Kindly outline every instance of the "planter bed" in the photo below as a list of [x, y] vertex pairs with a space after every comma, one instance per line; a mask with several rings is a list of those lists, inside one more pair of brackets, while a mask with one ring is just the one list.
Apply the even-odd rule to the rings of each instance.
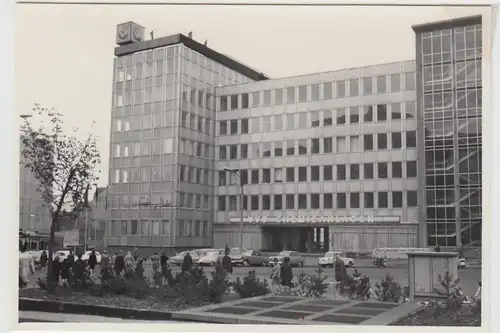
[[463, 308], [450, 312], [447, 314], [442, 314], [435, 317], [436, 310], [436, 306], [429, 306], [409, 315], [394, 323], [390, 326], [442, 326], [481, 327], [481, 321], [480, 314], [473, 314], [470, 310], [470, 305], [464, 305]]

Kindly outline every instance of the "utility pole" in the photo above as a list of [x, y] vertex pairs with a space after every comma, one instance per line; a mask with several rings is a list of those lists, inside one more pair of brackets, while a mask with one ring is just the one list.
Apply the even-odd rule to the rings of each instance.
[[243, 181], [241, 173], [239, 169], [231, 169], [226, 167], [223, 169], [231, 174], [233, 174], [233, 173], [237, 175], [239, 179], [239, 185], [240, 191], [239, 196], [239, 200], [240, 222], [240, 252], [243, 253], [244, 248], [243, 244], [244, 240], [243, 215], [244, 217], [243, 199], [244, 197], [243, 186]]

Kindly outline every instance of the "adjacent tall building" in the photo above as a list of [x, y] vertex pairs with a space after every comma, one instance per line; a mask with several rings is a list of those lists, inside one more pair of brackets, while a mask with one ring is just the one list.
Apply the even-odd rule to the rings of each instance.
[[144, 27], [129, 22], [118, 26], [115, 54], [108, 204], [111, 214], [106, 240], [109, 247], [182, 248], [240, 246], [240, 221], [243, 215], [243, 247], [272, 250], [291, 249], [314, 252], [322, 239], [325, 249], [369, 251], [377, 247], [452, 246], [477, 242], [481, 236], [480, 63], [480, 18], [469, 18], [464, 20], [414, 27], [417, 34], [417, 60], [278, 79], [272, 79], [181, 34], [144, 41]]

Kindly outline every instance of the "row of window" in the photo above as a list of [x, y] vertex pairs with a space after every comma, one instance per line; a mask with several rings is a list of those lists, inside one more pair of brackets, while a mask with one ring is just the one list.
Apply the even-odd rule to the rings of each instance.
[[390, 120], [398, 120], [403, 118], [410, 119], [415, 117], [415, 101], [409, 101], [404, 103], [405, 107], [403, 111], [402, 103], [382, 104], [374, 106], [368, 106], [318, 110], [270, 116], [226, 120], [218, 121], [218, 128], [217, 132], [219, 136], [255, 133], [267, 133], [272, 131], [295, 130], [333, 126], [335, 117], [335, 125], [357, 124], [364, 123], [380, 122], [388, 120], [388, 107], [390, 104]]
[[[240, 176], [243, 184], [256, 184], [292, 182], [336, 181], [368, 179], [374, 179], [376, 174], [378, 179], [399, 178], [413, 178], [417, 177], [417, 165], [416, 161], [408, 161], [404, 162], [399, 161], [390, 163], [386, 162], [355, 164], [340, 164], [336, 165], [336, 176], [334, 180], [333, 165], [313, 166], [305, 166], [269, 169], [271, 168], [244, 170], [240, 170]], [[234, 175], [224, 170], [220, 170], [218, 176], [218, 186], [225, 186], [238, 183]], [[403, 164], [406, 164], [406, 172], [403, 176]], [[376, 165], [376, 173], [374, 169]]]
[[373, 77], [356, 78], [331, 82], [318, 83], [309, 85], [303, 85], [296, 87], [289, 87], [249, 93], [234, 94], [232, 95], [219, 97], [220, 109], [222, 111], [251, 108], [266, 106], [309, 102], [314, 101], [349, 98], [365, 95], [392, 93], [399, 92], [405, 90], [410, 91], [415, 89], [415, 72], [409, 72], [407, 73], [398, 73]]
[[363, 140], [361, 144], [361, 135], [343, 136], [339, 136], [335, 137], [336, 143], [334, 150], [334, 137], [329, 137], [267, 142], [244, 144], [222, 145], [218, 146], [218, 160], [229, 160], [253, 158], [275, 157], [305, 155], [328, 154], [335, 153], [339, 154], [346, 153], [358, 153], [363, 151], [386, 150], [390, 150], [408, 148], [416, 148], [417, 144], [416, 131], [406, 131], [405, 136], [404, 145], [401, 132], [370, 134], [362, 134]]
[[[403, 191], [384, 192], [368, 192], [334, 193], [288, 194], [243, 196], [243, 209], [250, 211], [268, 210], [323, 209], [357, 209], [364, 208], [368, 209], [375, 208], [403, 208], [404, 204]], [[223, 195], [218, 196], [218, 211], [237, 211], [238, 208], [237, 201], [238, 196], [232, 195], [227, 196]], [[417, 207], [418, 202], [417, 197], [417, 191], [406, 191], [406, 207]], [[389, 192], [391, 197], [389, 201]]]
[[211, 125], [212, 127], [212, 120], [188, 112], [182, 111], [181, 114], [181, 127], [196, 132], [207, 134], [209, 135], [212, 134]]
[[113, 144], [113, 149], [112, 156], [115, 158], [135, 156], [144, 156], [164, 154], [171, 154], [173, 147], [173, 138], [167, 138], [165, 139], [157, 139], [129, 142], [117, 143]]
[[[162, 235], [167, 236], [171, 235], [171, 220], [111, 220], [108, 232], [110, 236], [118, 235], [125, 236], [129, 235], [150, 236], [157, 236]], [[176, 235], [183, 237], [207, 237], [211, 236], [210, 222], [197, 220], [196, 221], [186, 220], [177, 220], [177, 230]]]

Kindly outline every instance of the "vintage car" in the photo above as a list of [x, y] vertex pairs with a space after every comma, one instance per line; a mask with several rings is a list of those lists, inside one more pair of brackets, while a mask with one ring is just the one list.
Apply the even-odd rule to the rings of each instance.
[[305, 258], [301, 256], [300, 255], [297, 251], [281, 251], [278, 255], [269, 257], [269, 261], [268, 262], [269, 266], [274, 266], [275, 262], [275, 258], [278, 264], [282, 264], [285, 257], [289, 257], [290, 259], [290, 265], [293, 266], [299, 267], [303, 267], [305, 262]]
[[263, 255], [264, 254], [260, 251], [254, 250], [246, 250], [248, 251], [244, 251], [242, 257], [243, 261], [243, 265], [246, 267], [253, 266], [267, 266], [268, 264], [268, 257]]
[[333, 267], [336, 255], [339, 255], [340, 259], [343, 260], [344, 263], [346, 267], [353, 267], [354, 265], [354, 259], [352, 258], [346, 257], [342, 252], [336, 251], [332, 251], [330, 252], [326, 252], [324, 256], [318, 259], [318, 265], [324, 268], [325, 267], [330, 266], [328, 267]]

